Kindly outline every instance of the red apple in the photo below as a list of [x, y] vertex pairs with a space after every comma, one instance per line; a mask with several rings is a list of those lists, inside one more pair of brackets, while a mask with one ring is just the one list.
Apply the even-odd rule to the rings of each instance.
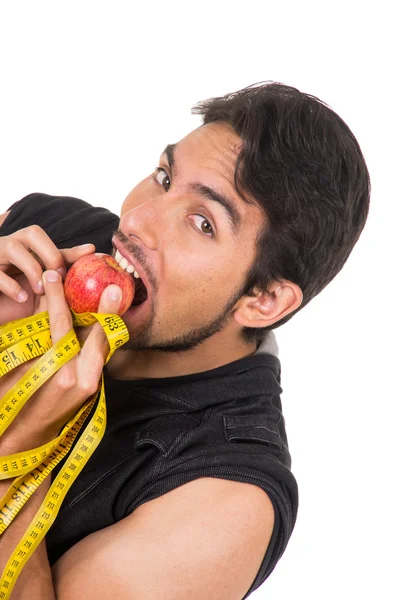
[[135, 285], [132, 276], [126, 271], [120, 267], [116, 260], [112, 256], [102, 253], [93, 253], [85, 256], [77, 260], [69, 269], [66, 275], [64, 285], [64, 289], [66, 300], [69, 306], [76, 314], [87, 312], [98, 312], [99, 305], [101, 294], [108, 285], [115, 284], [121, 288], [122, 292], [122, 298], [118, 314], [121, 315], [129, 308], [133, 300], [135, 291]]

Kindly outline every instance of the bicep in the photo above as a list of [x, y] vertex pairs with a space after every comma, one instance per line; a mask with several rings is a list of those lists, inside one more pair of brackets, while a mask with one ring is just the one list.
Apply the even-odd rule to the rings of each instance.
[[258, 572], [271, 537], [274, 523], [273, 507], [267, 495], [259, 488], [253, 485], [220, 480], [215, 478], [201, 478], [182, 486], [138, 508], [132, 515], [109, 527], [88, 536], [62, 556], [53, 568], [53, 574], [56, 596], [60, 600], [83, 598], [89, 600], [99, 597], [116, 596], [121, 600], [153, 599], [176, 600], [214, 598], [218, 600], [238, 600], [245, 595]]

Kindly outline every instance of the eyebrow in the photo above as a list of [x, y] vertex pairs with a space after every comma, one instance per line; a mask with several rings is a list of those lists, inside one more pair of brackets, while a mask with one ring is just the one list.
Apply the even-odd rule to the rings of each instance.
[[[236, 235], [241, 225], [241, 217], [234, 204], [228, 197], [215, 190], [209, 186], [196, 182], [194, 183], [190, 183], [188, 187], [188, 191], [197, 193], [209, 200], [220, 204], [225, 210], [234, 235]], [[166, 154], [172, 174], [176, 177], [178, 173], [174, 155], [177, 144], [168, 144], [162, 153]]]
[[169, 165], [175, 176], [177, 175], [177, 172], [175, 164], [174, 156], [174, 152], [177, 144], [168, 144], [165, 149], [164, 148], [163, 154], [165, 153], [167, 157]]

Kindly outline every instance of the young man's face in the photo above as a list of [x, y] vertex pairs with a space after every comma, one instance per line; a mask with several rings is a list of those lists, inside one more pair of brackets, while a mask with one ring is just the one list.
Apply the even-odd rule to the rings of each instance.
[[[140, 349], [155, 348], [167, 351], [188, 350], [226, 327], [237, 328], [233, 318], [233, 309], [245, 284], [246, 278], [255, 258], [257, 237], [264, 225], [264, 215], [257, 206], [245, 204], [234, 187], [234, 175], [236, 160], [242, 141], [225, 123], [213, 123], [197, 128], [160, 157], [159, 170], [145, 179], [132, 190], [123, 203], [118, 231], [113, 241], [134, 265], [148, 285], [148, 300], [124, 314], [123, 318], [130, 332], [130, 341], [123, 349]], [[221, 198], [211, 199], [205, 185], [229, 201], [230, 207], [225, 207]]]

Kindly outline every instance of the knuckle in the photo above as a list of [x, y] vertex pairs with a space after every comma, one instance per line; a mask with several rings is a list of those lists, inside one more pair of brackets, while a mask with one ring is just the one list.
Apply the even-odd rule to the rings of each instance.
[[67, 392], [76, 387], [77, 382], [75, 373], [72, 372], [68, 369], [62, 368], [58, 374], [57, 381], [57, 385], [59, 390], [63, 392]]
[[15, 237], [9, 236], [6, 239], [6, 245], [9, 252], [11, 252], [15, 250], [20, 243]]
[[35, 224], [33, 224], [26, 228], [26, 229], [29, 233], [29, 235], [35, 235], [40, 234], [44, 231], [39, 225]]
[[94, 394], [97, 389], [98, 383], [95, 381], [86, 380], [80, 384], [80, 389], [83, 399], [85, 399]]

